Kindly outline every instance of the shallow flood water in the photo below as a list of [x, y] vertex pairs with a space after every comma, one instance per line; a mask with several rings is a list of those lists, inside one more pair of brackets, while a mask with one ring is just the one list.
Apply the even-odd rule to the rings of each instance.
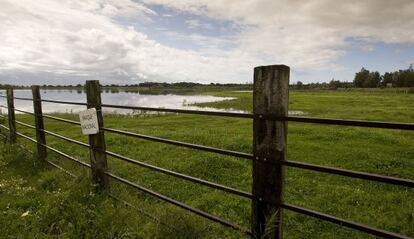
[[[220, 109], [209, 107], [197, 107], [190, 104], [221, 101], [235, 99], [232, 97], [221, 97], [205, 95], [185, 95], [165, 93], [129, 91], [118, 91], [104, 90], [101, 95], [103, 104], [109, 104], [125, 106], [134, 106], [160, 108], [180, 109], [184, 109], [206, 111], [233, 112], [242, 113], [247, 113], [244, 111], [231, 109]], [[86, 93], [81, 90], [68, 90], [41, 90], [41, 97], [45, 100], [54, 100], [74, 102], [86, 103]], [[51, 102], [42, 102], [42, 111], [45, 113], [76, 113], [86, 109], [86, 106], [78, 105], [50, 103]], [[33, 103], [29, 100], [21, 100], [15, 99], [14, 103], [16, 109], [33, 112]], [[152, 112], [111, 108], [103, 108], [104, 112], [109, 113], [128, 114], [155, 113]], [[14, 90], [14, 97], [32, 98], [31, 90]], [[301, 111], [289, 111], [289, 115], [304, 115], [305, 113]], [[0, 105], [7, 105], [7, 99], [1, 96], [0, 101]], [[0, 113], [7, 113], [6, 108], [0, 108]], [[0, 95], [5, 96], [6, 92], [0, 89]], [[16, 111], [17, 115], [20, 113]]]
[[[101, 95], [103, 104], [110, 104], [126, 106], [135, 106], [161, 108], [184, 109], [199, 110], [222, 111], [227, 111], [243, 112], [230, 109], [226, 110], [207, 107], [203, 107], [191, 106], [191, 104], [198, 103], [211, 102], [235, 99], [231, 97], [220, 97], [204, 95], [188, 95], [147, 93], [118, 91], [106, 91], [104, 90]], [[41, 90], [41, 98], [47, 100], [55, 100], [86, 103], [86, 95], [84, 91], [70, 90]], [[86, 106], [53, 103], [47, 102], [42, 102], [43, 113], [75, 113], [86, 109]], [[32, 101], [15, 99], [15, 108], [32, 112], [33, 110], [33, 105]], [[138, 111], [110, 108], [103, 108], [105, 112], [126, 114], [143, 113]], [[31, 90], [14, 90], [14, 97], [32, 98]], [[6, 105], [6, 98], [1, 98], [0, 101], [2, 105]], [[6, 95], [5, 91], [0, 91], [0, 95]], [[0, 109], [4, 112], [4, 108]]]

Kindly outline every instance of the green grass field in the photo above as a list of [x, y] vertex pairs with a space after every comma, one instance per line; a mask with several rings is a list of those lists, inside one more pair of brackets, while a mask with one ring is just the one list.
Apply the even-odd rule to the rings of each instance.
[[[86, 171], [65, 159], [49, 153], [50, 159], [75, 173], [79, 178], [73, 179], [46, 165], [39, 164], [33, 156], [19, 148], [0, 144], [2, 149], [0, 200], [3, 215], [0, 219], [0, 231], [12, 238], [96, 238], [241, 238], [243, 235], [172, 206], [112, 181], [111, 192], [170, 225], [166, 226], [146, 217], [141, 213], [103, 196], [94, 194], [88, 183]], [[406, 131], [295, 123], [289, 123], [288, 142], [288, 159], [410, 179], [414, 178], [414, 133]], [[398, 233], [414, 237], [414, 191], [407, 188], [296, 169], [287, 168], [286, 175], [285, 201], [294, 204]], [[148, 163], [246, 191], [251, 191], [251, 161], [172, 146], [113, 134], [106, 132], [105, 136], [108, 150]], [[137, 116], [105, 115], [105, 126], [135, 132], [172, 139], [250, 153], [252, 149], [252, 120], [208, 116], [165, 114]], [[403, 122], [414, 122], [414, 94], [402, 94], [375, 92], [294, 92], [290, 93], [289, 110], [304, 111], [306, 116], [351, 119]], [[108, 157], [110, 171], [127, 179], [208, 212], [246, 227], [250, 226], [250, 201], [245, 199], [136, 166]], [[367, 235], [291, 212], [284, 211], [284, 238], [374, 238]], [[211, 92], [206, 94], [234, 97], [238, 99], [219, 102], [198, 104], [200, 106], [252, 111], [252, 95], [247, 92]], [[47, 140], [48, 145], [88, 162], [88, 150], [48, 135]], [[87, 142], [87, 138], [81, 135], [80, 128], [51, 120], [45, 120], [46, 129], [65, 136]], [[17, 115], [17, 119], [33, 125], [32, 116]], [[32, 143], [20, 137], [18, 141], [30, 150], [35, 150]], [[18, 131], [34, 137], [33, 130], [18, 126]], [[63, 114], [59, 117], [78, 120], [77, 115]], [[21, 216], [27, 211], [31, 212], [26, 216]]]

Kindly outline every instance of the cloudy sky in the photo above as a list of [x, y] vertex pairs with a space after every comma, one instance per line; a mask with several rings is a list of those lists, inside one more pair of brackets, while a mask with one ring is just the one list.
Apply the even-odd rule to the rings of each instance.
[[292, 68], [292, 82], [300, 81], [307, 82], [328, 81], [334, 78], [338, 80], [352, 80], [354, 73], [362, 67], [382, 72], [407, 68], [414, 60], [414, 0], [316, 0], [310, 1], [286, 0], [92, 0], [0, 0], [0, 83], [29, 84], [76, 84], [88, 79], [97, 79], [104, 83], [132, 84], [147, 81], [164, 81], [168, 82], [189, 81], [204, 83], [217, 82], [252, 82], [253, 67], [261, 65], [286, 64]]

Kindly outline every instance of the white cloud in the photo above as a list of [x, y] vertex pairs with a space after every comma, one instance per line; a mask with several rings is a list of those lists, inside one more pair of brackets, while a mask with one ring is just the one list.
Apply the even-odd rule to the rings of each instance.
[[[414, 43], [414, 0], [398, 0], [394, 1], [382, 0], [352, 0], [348, 1], [318, 0], [310, 1], [288, 0], [246, 0], [242, 1], [216, 0], [201, 0], [197, 1], [187, 0], [174, 1], [164, 0], [143, 0], [148, 3], [158, 4], [178, 10], [236, 22], [240, 26], [250, 26], [239, 34], [240, 48], [248, 52], [265, 55], [270, 62], [280, 62], [304, 69], [333, 69], [331, 67], [342, 68], [333, 63], [337, 58], [343, 55], [346, 48], [347, 42], [350, 38], [356, 38], [370, 42], [401, 43]], [[365, 49], [370, 48], [367, 43]]]
[[[242, 82], [251, 81], [252, 68], [258, 65], [283, 63], [301, 71], [334, 69], [339, 70], [343, 68], [334, 61], [345, 53], [349, 38], [357, 38], [365, 43], [368, 50], [372, 42], [399, 43], [414, 43], [414, 0], [402, 0], [388, 1], [384, 0], [346, 1], [318, 0], [314, 1], [238, 0], [195, 0], [144, 0], [145, 4], [130, 0], [36, 0], [1, 0], [0, 7], [0, 78], [40, 75], [52, 80], [59, 77], [63, 79], [92, 77], [109, 81], [146, 79], [144, 80], [218, 82]], [[199, 34], [189, 34], [185, 36], [169, 32], [170, 36], [178, 39], [183, 37], [198, 44], [201, 48], [197, 50], [180, 50], [162, 45], [133, 28], [120, 25], [119, 18], [127, 18], [143, 24], [156, 20], [159, 15], [148, 7], [147, 3], [164, 5], [177, 11], [183, 11], [232, 22], [241, 29], [229, 38], [209, 37]], [[193, 28], [212, 27], [207, 23], [202, 23], [197, 20], [187, 21], [188, 26]], [[227, 48], [222, 46], [230, 43], [233, 47]], [[160, 17], [172, 17], [169, 13]]]
[[[239, 75], [228, 70], [229, 65], [241, 66], [234, 56], [237, 52], [232, 53], [233, 56], [203, 56], [201, 52], [179, 50], [167, 47], [147, 38], [147, 36], [131, 27], [126, 28], [117, 24], [112, 18], [107, 16], [109, 2], [96, 4], [92, 1], [66, 1], [56, 2], [48, 0], [42, 0], [35, 3], [31, 1], [2, 2], [0, 17], [0, 71], [4, 79], [11, 75], [31, 75], [38, 73], [43, 76], [47, 73], [53, 74], [58, 78], [68, 78], [69, 74], [74, 78], [88, 76], [106, 80], [127, 79], [141, 79], [171, 81], [217, 82], [221, 80], [232, 81], [238, 81]], [[129, 1], [124, 1], [126, 5], [111, 5], [110, 15], [127, 13], [136, 17], [157, 14], [141, 6], [137, 7], [130, 5], [136, 3]], [[248, 72], [252, 69], [247, 66], [243, 66]]]

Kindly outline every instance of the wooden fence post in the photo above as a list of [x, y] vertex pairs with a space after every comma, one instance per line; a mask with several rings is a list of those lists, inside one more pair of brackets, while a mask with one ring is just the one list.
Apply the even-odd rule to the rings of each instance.
[[107, 159], [105, 151], [106, 147], [103, 128], [103, 119], [101, 107], [101, 89], [98, 80], [93, 80], [91, 81], [86, 81], [87, 107], [88, 108], [95, 108], [97, 113], [97, 118], [99, 127], [99, 131], [97, 134], [89, 135], [90, 153], [90, 158], [92, 173], [92, 179], [93, 183], [97, 185], [98, 191], [109, 190], [109, 182], [108, 178], [104, 173], [107, 169]]
[[7, 99], [8, 113], [9, 131], [9, 140], [11, 143], [15, 143], [16, 141], [16, 124], [15, 119], [14, 100], [14, 96], [13, 89], [14, 88], [10, 87], [8, 88], [7, 89]]
[[38, 158], [44, 161], [47, 157], [46, 139], [44, 129], [44, 123], [42, 113], [42, 105], [40, 91], [39, 86], [35, 85], [34, 85], [30, 88], [32, 89], [33, 103], [34, 114], [35, 120], [36, 134], [37, 146]]
[[252, 226], [253, 238], [263, 238], [282, 239], [282, 210], [281, 206], [283, 199], [284, 171], [280, 162], [286, 159], [287, 137], [287, 121], [271, 120], [268, 116], [277, 117], [286, 117], [288, 114], [288, 98], [289, 76], [290, 70], [288, 66], [282, 65], [258, 66], [254, 70], [253, 105], [254, 120], [253, 121], [253, 150], [255, 157], [253, 164], [253, 182], [252, 191], [253, 195], [252, 206]]

